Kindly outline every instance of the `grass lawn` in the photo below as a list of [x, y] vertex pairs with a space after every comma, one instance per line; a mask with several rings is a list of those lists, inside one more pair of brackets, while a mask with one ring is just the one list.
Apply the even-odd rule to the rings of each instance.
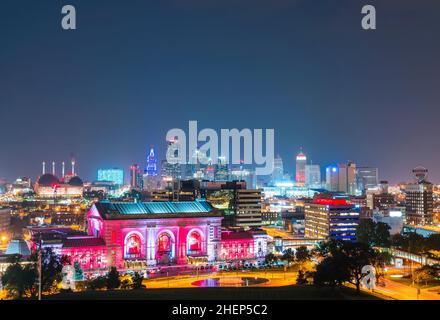
[[125, 290], [103, 291], [88, 291], [72, 293], [62, 293], [57, 295], [44, 297], [45, 299], [66, 300], [217, 300], [304, 300], [378, 300], [379, 298], [363, 293], [357, 295], [354, 289], [347, 288], [337, 289], [325, 288], [318, 288], [311, 286], [287, 286], [283, 287], [266, 287], [244, 288], [201, 288], [155, 289]]

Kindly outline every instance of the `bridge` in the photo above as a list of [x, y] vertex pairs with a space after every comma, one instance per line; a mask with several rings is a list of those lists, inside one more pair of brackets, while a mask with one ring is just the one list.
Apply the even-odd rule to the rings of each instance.
[[402, 258], [418, 263], [422, 265], [431, 265], [440, 264], [440, 260], [427, 257], [426, 255], [423, 255], [411, 253], [402, 250], [391, 248], [384, 248], [380, 247], [379, 250], [381, 251], [390, 253], [391, 255], [395, 257]]

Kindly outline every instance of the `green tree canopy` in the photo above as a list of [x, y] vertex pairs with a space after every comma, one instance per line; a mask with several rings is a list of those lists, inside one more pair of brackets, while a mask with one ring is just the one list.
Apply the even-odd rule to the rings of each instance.
[[373, 246], [385, 247], [389, 247], [391, 244], [390, 236], [390, 232], [389, 232], [391, 228], [385, 223], [381, 222], [377, 222], [377, 223], [370, 219], [361, 219], [358, 225], [356, 233], [357, 241], [363, 243]]
[[297, 261], [301, 263], [302, 263], [306, 262], [310, 260], [312, 256], [310, 252], [307, 248], [306, 246], [301, 246], [297, 248], [295, 255]]
[[15, 259], [7, 268], [1, 279], [2, 284], [4, 288], [12, 294], [19, 298], [23, 297], [26, 292], [28, 292], [32, 295], [35, 291], [35, 285], [37, 278], [37, 270], [33, 264], [20, 264], [20, 261]]
[[367, 244], [359, 242], [351, 242], [339, 240], [331, 240], [325, 243], [321, 243], [317, 249], [317, 253], [324, 259], [318, 264], [314, 281], [317, 284], [324, 284], [332, 286], [339, 285], [346, 281], [353, 283], [356, 287], [357, 292], [359, 293], [361, 281], [365, 274], [362, 273], [362, 268], [367, 265], [377, 265], [379, 252], [373, 249]]

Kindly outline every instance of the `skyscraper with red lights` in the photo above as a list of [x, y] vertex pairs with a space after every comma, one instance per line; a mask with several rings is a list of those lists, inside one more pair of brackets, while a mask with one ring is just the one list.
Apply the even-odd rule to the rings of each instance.
[[305, 184], [305, 171], [306, 163], [307, 159], [305, 154], [301, 151], [303, 150], [301, 149], [299, 154], [296, 157], [296, 184], [302, 186], [306, 185]]

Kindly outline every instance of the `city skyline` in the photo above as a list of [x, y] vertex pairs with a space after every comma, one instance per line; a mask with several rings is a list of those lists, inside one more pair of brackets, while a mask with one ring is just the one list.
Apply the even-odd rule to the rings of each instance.
[[[51, 4], [26, 2], [26, 6], [15, 2], [4, 2], [0, 18], [5, 27], [0, 29], [3, 44], [0, 57], [1, 117], [2, 132], [7, 135], [1, 141], [0, 176], [12, 180], [21, 176], [37, 177], [42, 161], [68, 161], [71, 151], [77, 157], [78, 171], [84, 178], [92, 180], [98, 168], [118, 166], [126, 169], [133, 163], [142, 163], [146, 147], [154, 142], [159, 158], [166, 153], [165, 133], [171, 128], [185, 128], [188, 120], [198, 120], [204, 128], [275, 128], [275, 152], [282, 156], [286, 170], [293, 175], [295, 157], [301, 145], [311, 160], [322, 167], [350, 160], [361, 165], [378, 167], [381, 179], [396, 183], [410, 180], [412, 168], [421, 165], [429, 169], [431, 182], [440, 182], [439, 154], [435, 140], [435, 120], [440, 114], [437, 106], [440, 63], [436, 57], [440, 52], [440, 44], [431, 40], [439, 26], [435, 1], [424, 1], [426, 5], [414, 7], [411, 1], [372, 2], [379, 12], [377, 31], [366, 32], [360, 28], [361, 1], [342, 1], [337, 4], [318, 2], [311, 4], [305, 1], [253, 2], [251, 7], [248, 1], [199, 3], [195, 1], [167, 3], [137, 2], [130, 6], [108, 1], [103, 9], [96, 3], [71, 2], [78, 9], [78, 29], [67, 33], [59, 27], [60, 8]], [[403, 18], [408, 23], [392, 24]]]

